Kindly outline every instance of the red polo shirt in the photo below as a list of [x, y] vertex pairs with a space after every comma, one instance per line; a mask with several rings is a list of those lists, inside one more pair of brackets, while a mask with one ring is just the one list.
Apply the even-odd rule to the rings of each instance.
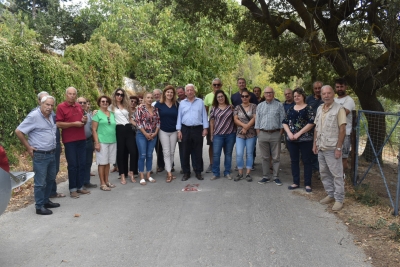
[[[57, 106], [56, 118], [56, 122], [72, 122], [81, 121], [84, 113], [80, 105], [74, 104], [70, 105], [65, 101]], [[69, 127], [71, 128], [62, 129], [62, 139], [63, 143], [66, 143], [76, 141], [85, 140], [86, 138], [84, 130], [84, 127]]]

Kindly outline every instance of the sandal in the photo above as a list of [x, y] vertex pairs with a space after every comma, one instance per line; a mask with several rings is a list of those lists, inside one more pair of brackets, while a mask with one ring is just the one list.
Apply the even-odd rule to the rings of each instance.
[[106, 185], [101, 185], [100, 188], [100, 190], [105, 191], [111, 191], [111, 189]]
[[123, 180], [122, 180], [119, 182], [123, 185], [127, 185], [125, 184], [127, 183], [125, 179]]
[[106, 182], [106, 186], [110, 188], [115, 188], [116, 186], [115, 185], [110, 183], [109, 181], [107, 184]]
[[137, 181], [135, 179], [133, 172], [129, 172], [129, 174], [128, 174], [130, 177], [132, 183], [136, 183]]
[[56, 194], [49, 197], [50, 198], [61, 198], [66, 197], [66, 195], [62, 193], [56, 193]]
[[154, 183], [157, 181], [151, 177], [149, 177], [148, 180], [149, 182]]
[[169, 183], [172, 181], [173, 177], [172, 175], [167, 175], [166, 182]]
[[141, 185], [146, 185], [146, 180], [145, 179], [141, 179], [140, 182]]

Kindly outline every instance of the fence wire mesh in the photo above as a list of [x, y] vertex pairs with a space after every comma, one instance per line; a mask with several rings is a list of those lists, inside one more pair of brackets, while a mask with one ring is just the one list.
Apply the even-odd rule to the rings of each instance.
[[376, 192], [378, 196], [389, 199], [391, 205], [394, 209], [395, 216], [398, 214], [400, 187], [399, 162], [398, 158], [400, 145], [400, 113], [389, 113], [360, 110], [358, 113], [356, 131], [354, 184], [359, 185], [362, 183], [368, 183], [372, 189]]

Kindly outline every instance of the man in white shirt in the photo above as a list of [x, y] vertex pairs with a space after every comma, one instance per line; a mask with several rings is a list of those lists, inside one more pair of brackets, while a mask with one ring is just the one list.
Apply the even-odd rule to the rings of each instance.
[[342, 152], [343, 172], [344, 174], [348, 167], [347, 161], [351, 148], [351, 141], [350, 134], [352, 130], [352, 112], [355, 108], [355, 103], [353, 99], [348, 95], [346, 93], [347, 88], [347, 84], [346, 80], [342, 78], [335, 79], [335, 89], [337, 96], [334, 100], [344, 108], [346, 113], [346, 135], [343, 143]]

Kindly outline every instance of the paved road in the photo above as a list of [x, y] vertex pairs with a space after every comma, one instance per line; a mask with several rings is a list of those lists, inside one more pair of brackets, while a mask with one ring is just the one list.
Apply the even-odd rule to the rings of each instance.
[[[180, 176], [170, 184], [165, 183], [165, 172], [154, 176], [158, 183], [143, 186], [129, 182], [124, 186], [119, 184], [115, 173], [111, 175], [111, 180], [118, 186], [110, 192], [93, 189], [91, 195], [82, 196], [78, 199], [65, 198], [58, 200], [62, 207], [54, 210], [54, 214], [50, 216], [39, 216], [34, 214], [34, 204], [16, 212], [3, 214], [0, 218], [0, 267], [17, 266], [230, 266], [333, 266], [371, 266], [364, 262], [366, 255], [353, 244], [353, 237], [347, 232], [346, 227], [333, 215], [325, 211], [325, 207], [288, 191], [287, 186], [291, 181], [288, 158], [288, 153], [284, 153], [281, 176], [284, 185], [279, 187], [272, 183], [265, 185], [256, 184], [262, 169], [259, 163], [254, 174], [255, 181], [251, 183], [245, 181], [235, 182], [226, 179], [210, 180], [211, 174], [206, 174], [204, 182], [193, 178], [185, 182], [180, 181]], [[199, 192], [181, 192], [187, 184], [199, 184]], [[61, 192], [68, 193], [68, 187], [66, 182], [59, 186]], [[175, 158], [177, 170], [180, 170], [178, 157]], [[203, 155], [208, 155], [205, 147]], [[93, 182], [98, 182], [95, 176]], [[80, 217], [73, 216], [80, 213]]]

